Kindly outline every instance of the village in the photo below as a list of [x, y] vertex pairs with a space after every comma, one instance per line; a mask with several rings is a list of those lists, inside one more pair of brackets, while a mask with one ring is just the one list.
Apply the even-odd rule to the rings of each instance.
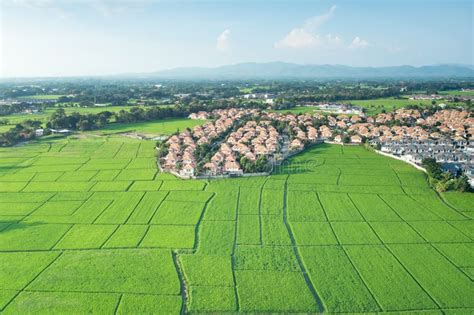
[[184, 178], [192, 178], [202, 176], [238, 176], [266, 171], [264, 165], [273, 165], [279, 163], [290, 155], [297, 153], [314, 144], [324, 142], [349, 145], [359, 145], [365, 143], [384, 153], [394, 155], [419, 165], [423, 159], [429, 157], [445, 165], [447, 170], [466, 173], [472, 181], [472, 172], [474, 161], [474, 143], [472, 137], [474, 133], [474, 118], [466, 111], [441, 109], [431, 115], [410, 109], [399, 109], [391, 113], [382, 113], [368, 118], [364, 114], [356, 115], [341, 114], [325, 115], [317, 112], [300, 114], [269, 112], [256, 109], [232, 109], [216, 110], [209, 112], [192, 113], [188, 118], [211, 120], [203, 125], [176, 134], [167, 139], [165, 143], [166, 153], [161, 151], [160, 166], [163, 170]]

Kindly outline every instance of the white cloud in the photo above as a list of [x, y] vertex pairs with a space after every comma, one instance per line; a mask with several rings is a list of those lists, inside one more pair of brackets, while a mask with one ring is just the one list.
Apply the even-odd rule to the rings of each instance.
[[365, 48], [369, 46], [369, 42], [367, 40], [363, 39], [362, 39], [358, 36], [356, 36], [348, 47], [350, 49], [361, 49]]
[[216, 49], [222, 52], [226, 52], [230, 50], [230, 30], [228, 29], [226, 29], [218, 36], [216, 45]]
[[337, 7], [334, 4], [329, 10], [329, 11], [321, 15], [317, 16], [315, 16], [306, 20], [304, 24], [304, 28], [311, 31], [314, 31], [327, 22], [333, 16], [335, 11]]
[[318, 32], [320, 27], [333, 17], [337, 6], [332, 6], [326, 13], [308, 19], [304, 22], [303, 26], [294, 28], [280, 40], [274, 44], [274, 48], [303, 49], [328, 50], [341, 49], [350, 49], [352, 50], [365, 48], [370, 46], [368, 41], [357, 36], [349, 43], [345, 43], [341, 36], [328, 34], [321, 34]]
[[338, 35], [334, 36], [330, 34], [322, 35], [317, 33], [318, 29], [329, 20], [332, 18], [336, 9], [336, 6], [332, 6], [326, 13], [308, 19], [304, 22], [303, 26], [292, 29], [286, 36], [273, 45], [277, 48], [288, 48], [299, 49], [303, 48], [324, 49], [333, 49], [341, 46], [342, 42], [341, 38]]
[[325, 35], [313, 34], [309, 32], [303, 28], [295, 28], [288, 34], [282, 39], [275, 44], [275, 48], [296, 48], [294, 49], [303, 48], [328, 49], [332, 49], [341, 46], [342, 42], [341, 38], [338, 35], [334, 36], [330, 34]]

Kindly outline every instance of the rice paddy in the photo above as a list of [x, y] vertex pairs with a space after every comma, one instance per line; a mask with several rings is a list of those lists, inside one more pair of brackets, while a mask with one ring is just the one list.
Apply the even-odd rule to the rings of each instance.
[[356, 146], [318, 145], [294, 157], [270, 176], [209, 180], [179, 180], [168, 174], [158, 173], [153, 142], [110, 136], [89, 136], [37, 142], [18, 147], [0, 149], [0, 311], [6, 314], [31, 313], [79, 313], [157, 314], [246, 312], [327, 313], [385, 312], [396, 313], [474, 313], [474, 229], [472, 195], [453, 193], [439, 195], [429, 188], [423, 173], [400, 161], [380, 156]]

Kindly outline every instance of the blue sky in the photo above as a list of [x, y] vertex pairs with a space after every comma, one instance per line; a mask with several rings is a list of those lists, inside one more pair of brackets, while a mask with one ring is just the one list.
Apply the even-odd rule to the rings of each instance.
[[0, 74], [4, 77], [94, 75], [136, 72], [150, 72], [174, 67], [197, 66], [215, 66], [244, 62], [259, 62], [282, 61], [304, 64], [340, 64], [356, 66], [386, 66], [407, 64], [416, 65], [451, 63], [473, 64], [473, 22], [474, 10], [472, 1], [374, 0], [331, 1], [327, 0], [299, 1], [236, 1], [229, 0], [211, 1], [97, 0], [1, 0]]

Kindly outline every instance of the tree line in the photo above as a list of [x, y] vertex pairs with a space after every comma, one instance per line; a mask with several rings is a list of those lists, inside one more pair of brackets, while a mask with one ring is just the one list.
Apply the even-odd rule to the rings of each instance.
[[437, 163], [435, 159], [431, 158], [426, 158], [422, 160], [422, 165], [426, 170], [428, 175], [428, 179], [430, 184], [435, 190], [439, 192], [450, 191], [456, 191], [465, 192], [472, 191], [467, 176], [461, 173], [456, 172], [455, 174], [447, 171], [443, 171], [440, 163]]

